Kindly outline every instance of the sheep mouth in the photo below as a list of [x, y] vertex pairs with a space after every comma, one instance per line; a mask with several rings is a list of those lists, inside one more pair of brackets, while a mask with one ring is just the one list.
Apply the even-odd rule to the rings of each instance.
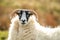
[[27, 25], [27, 21], [21, 21], [21, 24], [25, 25], [26, 23]]
[[23, 21], [25, 22], [21, 21], [21, 24], [25, 25], [26, 24], [28, 23], [25, 21]]
[[22, 23], [20, 24], [27, 24], [24, 22]]

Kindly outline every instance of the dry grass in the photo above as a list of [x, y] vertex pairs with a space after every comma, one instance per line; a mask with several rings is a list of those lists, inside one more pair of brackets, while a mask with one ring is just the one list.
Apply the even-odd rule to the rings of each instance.
[[[58, 0], [9, 0], [11, 1], [7, 0], [1, 0], [0, 3], [0, 16], [1, 14], [5, 14], [9, 15], [10, 13], [10, 11], [11, 13], [13, 9], [19, 9], [23, 8], [26, 9], [30, 9], [35, 10], [38, 14], [39, 23], [45, 26], [48, 25], [55, 26], [60, 25], [60, 1]], [[51, 13], [52, 10], [53, 13]], [[50, 17], [51, 20], [49, 20]], [[9, 17], [8, 15], [7, 17]], [[53, 15], [50, 15], [51, 14]], [[48, 16], [47, 17], [47, 15], [48, 15]], [[53, 17], [52, 18], [52, 16], [53, 16]], [[50, 21], [51, 21], [51, 22], [50, 23]]]

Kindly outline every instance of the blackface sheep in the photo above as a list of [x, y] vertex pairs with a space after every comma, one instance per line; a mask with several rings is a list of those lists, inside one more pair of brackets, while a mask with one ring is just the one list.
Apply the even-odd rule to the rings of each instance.
[[[25, 9], [17, 9], [12, 12], [11, 20], [12, 18], [9, 31], [8, 40], [36, 40], [36, 34], [37, 36], [36, 32], [37, 33], [35, 29], [35, 25], [37, 25], [36, 22], [37, 24], [36, 20], [37, 22], [37, 16], [36, 12], [31, 10]], [[38, 25], [39, 27], [39, 24]]]
[[11, 20], [12, 18], [9, 30], [8, 40], [60, 40], [60, 28], [59, 27], [57, 28], [47, 28], [40, 25], [37, 20], [38, 20], [37, 15], [38, 14], [34, 11], [26, 9], [16, 9], [18, 10], [14, 10], [12, 13]]

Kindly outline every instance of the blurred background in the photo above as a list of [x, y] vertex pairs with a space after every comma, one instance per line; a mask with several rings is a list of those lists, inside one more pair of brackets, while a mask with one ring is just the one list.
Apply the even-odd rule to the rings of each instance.
[[60, 26], [60, 0], [0, 0], [0, 40], [5, 40], [7, 38], [8, 34], [8, 30], [11, 22], [10, 21], [10, 14], [13, 10], [18, 9], [31, 9], [37, 12], [38, 15], [38, 19], [40, 20], [38, 20], [40, 24], [46, 27], [52, 27], [53, 28], [58, 26], [59, 24]]

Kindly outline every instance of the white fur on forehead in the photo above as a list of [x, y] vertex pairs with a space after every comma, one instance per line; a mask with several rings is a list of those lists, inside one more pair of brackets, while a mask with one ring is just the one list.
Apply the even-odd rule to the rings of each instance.
[[14, 11], [19, 10], [30, 11], [31, 11], [33, 10], [25, 9], [17, 9]]
[[26, 11], [30, 11], [36, 13], [34, 10], [28, 9], [17, 9], [13, 11], [17, 11], [20, 12], [21, 10]]

